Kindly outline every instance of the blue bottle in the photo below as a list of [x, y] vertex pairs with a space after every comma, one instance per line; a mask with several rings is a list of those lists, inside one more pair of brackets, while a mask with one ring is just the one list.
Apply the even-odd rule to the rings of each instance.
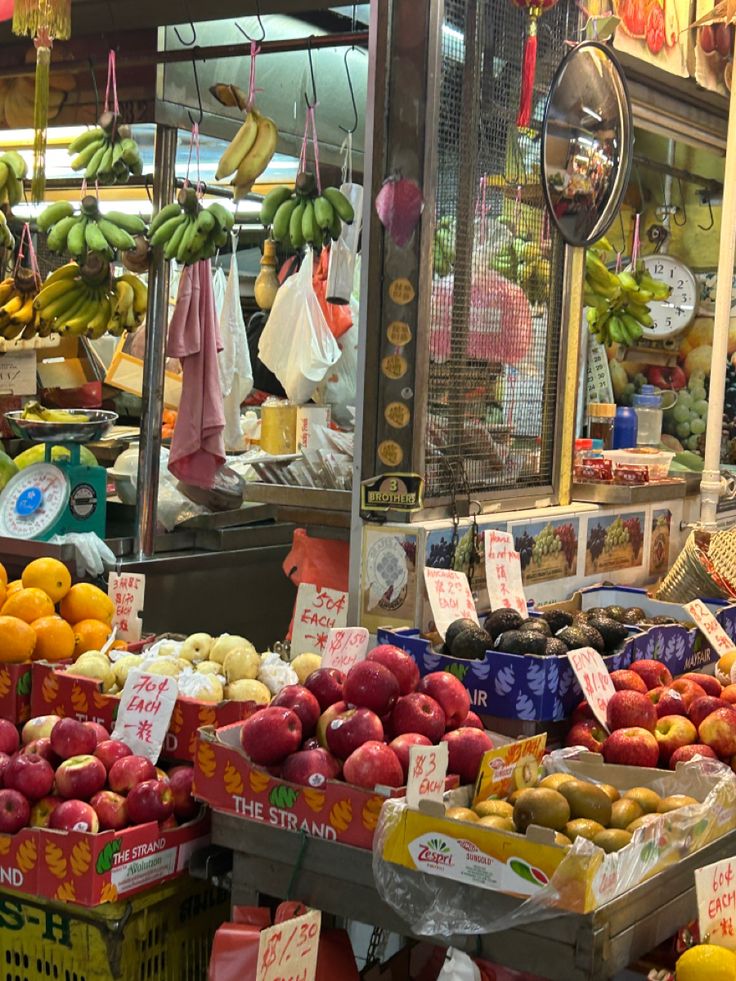
[[636, 447], [637, 443], [637, 430], [638, 426], [636, 413], [633, 408], [624, 406], [618, 406], [616, 412], [614, 422], [613, 445], [613, 449], [628, 449]]

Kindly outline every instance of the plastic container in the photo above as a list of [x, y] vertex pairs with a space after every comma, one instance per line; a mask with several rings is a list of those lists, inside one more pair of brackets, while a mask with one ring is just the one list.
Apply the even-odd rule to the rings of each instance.
[[612, 403], [589, 403], [587, 409], [587, 428], [588, 436], [592, 439], [601, 439], [604, 449], [613, 449], [614, 423], [616, 412], [616, 405]]
[[650, 480], [664, 480], [667, 476], [671, 462], [675, 455], [673, 452], [654, 450], [643, 447], [623, 450], [604, 451], [603, 457], [612, 461], [615, 470], [619, 466], [625, 466], [647, 467]]
[[613, 449], [627, 449], [636, 447], [637, 443], [637, 415], [634, 409], [626, 406], [619, 406], [616, 410], [616, 414], [614, 424]]
[[297, 405], [279, 399], [270, 399], [265, 401], [261, 408], [261, 425], [260, 446], [263, 451], [275, 456], [296, 453], [297, 425]]
[[640, 392], [633, 396], [632, 402], [637, 418], [637, 426], [636, 445], [657, 447], [661, 441], [662, 421], [663, 417], [661, 393], [652, 385], [646, 384], [641, 387]]

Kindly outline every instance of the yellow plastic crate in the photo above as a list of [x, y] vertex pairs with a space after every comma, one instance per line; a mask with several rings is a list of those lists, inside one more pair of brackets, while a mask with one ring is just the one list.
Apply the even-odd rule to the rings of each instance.
[[219, 925], [229, 919], [229, 895], [203, 882], [183, 877], [137, 895], [128, 900], [90, 908], [35, 898], [23, 894], [0, 891], [0, 981], [205, 981], [213, 936]]

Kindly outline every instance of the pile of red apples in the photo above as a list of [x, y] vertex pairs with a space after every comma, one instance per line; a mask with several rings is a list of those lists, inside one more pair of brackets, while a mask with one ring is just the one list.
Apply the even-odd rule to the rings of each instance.
[[155, 820], [164, 829], [192, 819], [200, 808], [191, 795], [193, 767], [177, 766], [165, 773], [146, 758], [135, 754], [125, 743], [112, 738], [101, 724], [43, 715], [24, 724], [21, 737], [13, 724], [0, 718], [0, 833], [13, 834], [25, 827], [92, 832], [120, 829]]
[[603, 755], [605, 762], [675, 769], [678, 763], [698, 757], [718, 759], [736, 769], [736, 683], [724, 688], [715, 677], [700, 673], [687, 673], [674, 680], [669, 670], [659, 661], [647, 659], [633, 662], [629, 669], [615, 671], [610, 674], [616, 691], [607, 705], [607, 733], [594, 717], [587, 702], [580, 702], [572, 717], [573, 724], [566, 739], [567, 746], [581, 746]]
[[420, 679], [418, 667], [409, 655], [393, 645], [381, 645], [369, 652], [366, 659], [353, 666], [346, 675], [334, 668], [318, 668], [300, 685], [286, 686], [266, 707], [259, 709], [242, 724], [241, 743], [250, 760], [289, 782], [319, 789], [330, 779], [341, 779], [360, 788], [372, 789], [378, 786], [397, 788], [406, 785], [410, 746], [448, 743], [448, 774], [456, 774], [464, 784], [475, 780], [483, 754], [494, 746], [477, 715], [471, 711], [468, 691], [456, 677], [446, 672], [434, 672]]

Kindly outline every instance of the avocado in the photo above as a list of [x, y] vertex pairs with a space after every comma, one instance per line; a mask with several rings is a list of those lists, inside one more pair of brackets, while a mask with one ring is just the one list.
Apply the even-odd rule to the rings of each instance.
[[591, 646], [601, 654], [606, 653], [606, 646], [602, 636], [599, 631], [589, 623], [580, 623], [575, 625], [579, 631], [587, 638], [585, 646]]
[[510, 654], [525, 654], [544, 655], [548, 638], [534, 631], [511, 630], [503, 633], [496, 639], [496, 649]]
[[487, 650], [492, 648], [493, 642], [491, 637], [486, 631], [474, 624], [472, 628], [466, 629], [457, 634], [450, 649], [453, 656], [460, 659], [473, 660], [482, 660]]
[[573, 618], [571, 614], [565, 611], [559, 610], [550, 610], [541, 612], [541, 616], [549, 625], [552, 634], [556, 634], [560, 630], [567, 626], [570, 626], [573, 622]]
[[622, 618], [624, 623], [632, 625], [638, 625], [641, 621], [646, 620], [646, 614], [643, 609], [636, 607], [630, 607], [624, 611], [624, 617]]
[[552, 656], [556, 657], [568, 654], [568, 646], [558, 637], [546, 638], [545, 650], [544, 652], [546, 656]]
[[540, 617], [535, 618], [528, 618], [522, 622], [518, 629], [524, 632], [530, 631], [539, 633], [546, 637], [552, 637], [552, 632], [548, 623]]
[[628, 631], [626, 626], [611, 618], [606, 616], [601, 613], [589, 619], [588, 624], [600, 633], [603, 638], [607, 652], [612, 652], [625, 640], [628, 635]]
[[501, 608], [491, 612], [486, 619], [484, 623], [484, 628], [491, 636], [494, 640], [504, 632], [518, 629], [522, 622], [522, 618], [516, 610]]
[[655, 616], [647, 617], [644, 621], [639, 621], [639, 625], [669, 625], [678, 623], [677, 619], [663, 615], [657, 615]]
[[606, 615], [615, 620], [622, 622], [626, 612], [624, 607], [620, 605], [611, 605], [603, 609]]
[[590, 646], [602, 653], [605, 649], [603, 639], [596, 629], [590, 627], [587, 623], [578, 621], [572, 626], [564, 628], [557, 634], [557, 638], [565, 644], [569, 650], [573, 650]]
[[445, 640], [447, 647], [451, 649], [454, 641], [458, 634], [467, 629], [478, 629], [478, 625], [472, 620], [468, 618], [462, 618], [451, 622], [446, 631]]

